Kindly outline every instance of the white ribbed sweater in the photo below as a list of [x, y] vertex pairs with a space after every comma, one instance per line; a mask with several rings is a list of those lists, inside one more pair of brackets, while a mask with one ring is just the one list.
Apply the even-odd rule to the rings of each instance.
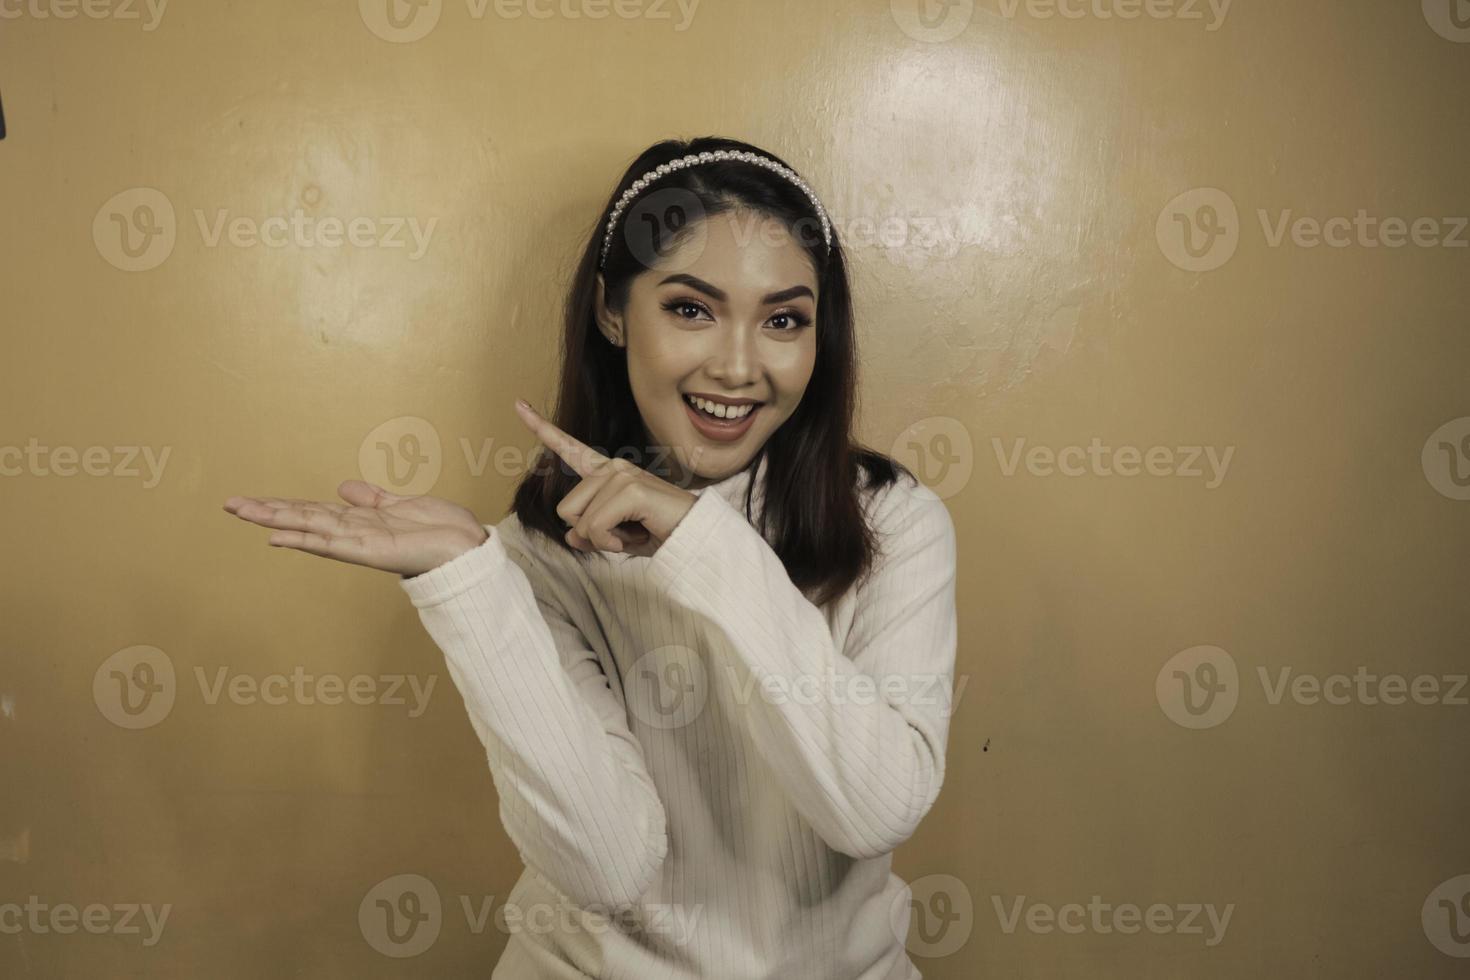
[[399, 580], [445, 659], [486, 752], [505, 828], [527, 867], [505, 902], [522, 913], [492, 980], [593, 977], [620, 980], [908, 980], [920, 976], [903, 949], [909, 914], [907, 885], [890, 870], [892, 850], [909, 837], [935, 800], [943, 780], [956, 644], [954, 527], [941, 499], [909, 478], [862, 497], [884, 547], [870, 578], [823, 608], [810, 603], [742, 510], [745, 486], [756, 480], [753, 515], [759, 516], [766, 461], [748, 469], [707, 487], [652, 558], [604, 552], [583, 564], [508, 515], [481, 545], [417, 577]]

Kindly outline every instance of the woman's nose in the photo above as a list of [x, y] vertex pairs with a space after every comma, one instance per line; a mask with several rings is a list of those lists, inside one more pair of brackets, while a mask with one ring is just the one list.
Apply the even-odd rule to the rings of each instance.
[[756, 330], [744, 327], [726, 329], [718, 342], [718, 348], [708, 367], [708, 373], [732, 390], [752, 383], [759, 378], [759, 353], [756, 341]]

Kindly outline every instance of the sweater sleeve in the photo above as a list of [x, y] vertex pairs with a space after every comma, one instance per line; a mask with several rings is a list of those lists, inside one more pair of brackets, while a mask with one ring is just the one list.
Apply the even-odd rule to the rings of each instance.
[[614, 908], [633, 904], [653, 883], [667, 854], [666, 814], [645, 765], [641, 747], [628, 727], [626, 713], [593, 651], [569, 617], [542, 565], [527, 557], [498, 526], [485, 525], [490, 535], [482, 544], [421, 575], [399, 581], [440, 650], [486, 752], [504, 826], [527, 866], [536, 870], [578, 907]]
[[650, 574], [672, 600], [717, 625], [727, 641], [726, 665], [749, 692], [744, 719], [753, 742], [794, 806], [833, 849], [859, 859], [886, 854], [910, 837], [938, 795], [943, 778], [956, 649], [955, 532], [946, 506], [931, 490], [901, 475], [874, 506], [884, 551], [866, 582], [857, 586], [854, 621], [843, 649], [836, 648], [825, 614], [792, 583], [779, 557], [751, 523], [719, 494], [705, 491], [650, 559]]

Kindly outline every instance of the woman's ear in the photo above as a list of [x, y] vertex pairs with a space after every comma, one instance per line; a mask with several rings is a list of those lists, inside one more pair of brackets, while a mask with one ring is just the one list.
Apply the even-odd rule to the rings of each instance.
[[595, 304], [595, 318], [600, 332], [615, 346], [621, 347], [625, 345], [621, 315], [613, 313], [606, 306], [605, 280], [600, 272], [596, 277]]

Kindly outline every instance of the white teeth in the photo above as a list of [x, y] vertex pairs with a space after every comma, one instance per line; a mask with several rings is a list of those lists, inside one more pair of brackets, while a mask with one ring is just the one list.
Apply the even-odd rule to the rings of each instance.
[[685, 395], [687, 401], [705, 413], [718, 418], [732, 420], [742, 418], [747, 415], [757, 407], [756, 405], [727, 406], [694, 396]]

